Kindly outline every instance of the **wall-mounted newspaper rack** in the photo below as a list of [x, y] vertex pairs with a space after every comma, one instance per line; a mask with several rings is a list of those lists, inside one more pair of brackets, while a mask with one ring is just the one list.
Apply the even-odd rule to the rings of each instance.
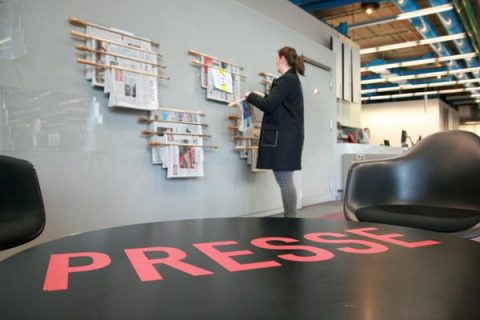
[[200, 76], [201, 86], [206, 89], [206, 99], [219, 101], [227, 104], [233, 101], [240, 99], [241, 93], [240, 88], [241, 80], [247, 79], [240, 71], [244, 69], [237, 64], [209, 55], [191, 49], [187, 52], [190, 54], [199, 58], [192, 60], [192, 64], [201, 68]]
[[71, 30], [70, 35], [85, 42], [80, 45], [76, 45], [75, 49], [84, 54], [84, 58], [77, 59], [77, 63], [85, 65], [85, 78], [91, 81], [92, 86], [103, 88], [105, 93], [109, 95], [108, 106], [113, 107], [122, 107], [145, 110], [156, 110], [158, 106], [158, 79], [169, 80], [168, 76], [161, 73], [166, 67], [157, 60], [162, 56], [158, 51], [159, 43], [126, 31], [100, 25], [84, 20], [72, 17], [68, 19], [72, 25], [84, 28], [85, 32]]
[[200, 177], [204, 175], [204, 158], [203, 149], [217, 149], [219, 146], [203, 144], [205, 139], [210, 139], [211, 135], [202, 132], [209, 125], [204, 122], [205, 114], [200, 111], [191, 111], [172, 108], [159, 108], [158, 110], [152, 111], [148, 117], [142, 116], [137, 118], [139, 123], [148, 125], [150, 129], [142, 131], [142, 135], [149, 138], [148, 144], [152, 149], [152, 163], [160, 165], [167, 170], [167, 178], [175, 178]]

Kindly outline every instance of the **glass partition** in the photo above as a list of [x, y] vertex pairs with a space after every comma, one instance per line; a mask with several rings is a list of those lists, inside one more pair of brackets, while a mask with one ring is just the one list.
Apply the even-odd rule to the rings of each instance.
[[100, 106], [95, 97], [88, 97], [70, 94], [32, 89], [6, 87], [0, 86], [0, 151], [7, 152], [49, 151], [84, 152], [98, 151], [98, 146], [103, 130], [103, 116], [100, 111]]
[[16, 1], [2, 0], [0, 3], [0, 59], [5, 59], [12, 60], [26, 55], [27, 51], [24, 39], [24, 31], [22, 27], [21, 19]]

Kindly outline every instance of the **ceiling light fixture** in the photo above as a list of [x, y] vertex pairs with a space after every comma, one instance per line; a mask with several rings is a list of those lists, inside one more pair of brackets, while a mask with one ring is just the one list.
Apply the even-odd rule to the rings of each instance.
[[[360, 72], [365, 72], [369, 71], [377, 73], [381, 73], [387, 69], [403, 67], [417, 66], [420, 65], [436, 63], [442, 62], [449, 61], [453, 63], [453, 60], [472, 58], [478, 56], [478, 52], [472, 52], [470, 53], [461, 54], [455, 55], [438, 57], [434, 58], [421, 59], [396, 63], [390, 63], [368, 67], [362, 67]], [[480, 69], [478, 72], [480, 73]]]
[[417, 10], [400, 14], [395, 16], [391, 16], [381, 19], [375, 20], [371, 20], [350, 25], [349, 28], [351, 30], [362, 28], [370, 26], [389, 23], [397, 20], [401, 20], [410, 19], [416, 17], [418, 17], [446, 11], [454, 9], [452, 4], [444, 4], [446, 5], [441, 5], [433, 7]]
[[4, 44], [9, 42], [13, 39], [10, 37], [5, 37], [7, 38], [0, 39], [0, 45], [4, 45]]
[[435, 77], [439, 75], [444, 76], [454, 74], [458, 74], [470, 72], [475, 72], [480, 69], [480, 67], [474, 67], [472, 68], [466, 68], [446, 71], [442, 71], [427, 73], [423, 73], [411, 75], [401, 76], [388, 77], [378, 78], [366, 80], [362, 80], [361, 85], [378, 83], [393, 82], [397, 82], [405, 80], [428, 78]]
[[421, 45], [436, 43], [441, 42], [449, 41], [466, 38], [466, 33], [458, 33], [455, 34], [437, 37], [419, 40], [393, 44], [381, 46], [362, 49], [360, 51], [360, 55], [378, 52], [388, 51], [398, 49], [413, 47]]
[[372, 0], [374, 1], [363, 1], [361, 4], [362, 9], [364, 9], [367, 14], [370, 15], [374, 10], [379, 8], [379, 6], [380, 6], [378, 1]]
[[411, 19], [411, 18], [423, 16], [446, 11], [454, 9], [452, 4], [444, 4], [446, 5], [441, 5], [433, 7], [403, 13], [399, 14], [396, 19], [399, 20]]
[[458, 85], [463, 84], [474, 82], [480, 82], [480, 79], [467, 79], [465, 80], [461, 80], [447, 81], [430, 83], [413, 85], [411, 84], [396, 86], [380, 88], [370, 89], [365, 89], [361, 91], [362, 94], [373, 93], [385, 92], [392, 91], [409, 90], [427, 88], [446, 86]]
[[[443, 94], [447, 94], [465, 92], [467, 91], [467, 89], [461, 88], [457, 89], [452, 89], [433, 91], [418, 92], [412, 93], [406, 93], [387, 95], [376, 96], [366, 97], [362, 97], [363, 102], [364, 101], [379, 100], [383, 100], [395, 98], [401, 98], [419, 96], [425, 96]], [[476, 97], [480, 97], [480, 94], [473, 94], [469, 96], [465, 96], [468, 98], [471, 97], [475, 98]]]

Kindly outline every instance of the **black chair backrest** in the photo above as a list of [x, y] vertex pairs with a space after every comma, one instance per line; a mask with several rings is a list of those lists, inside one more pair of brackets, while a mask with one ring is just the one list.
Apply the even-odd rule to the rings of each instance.
[[0, 250], [8, 249], [23, 244], [36, 238], [44, 229], [46, 220], [43, 201], [36, 172], [33, 166], [30, 162], [23, 160], [6, 156], [0, 156]]
[[397, 157], [379, 161], [368, 161], [361, 163], [354, 163], [350, 169], [345, 190], [345, 213], [348, 218], [355, 219], [352, 215], [358, 209], [365, 207], [387, 205], [414, 205], [472, 210], [480, 210], [480, 137], [470, 132], [456, 130], [436, 133], [425, 138], [419, 142], [406, 153]]

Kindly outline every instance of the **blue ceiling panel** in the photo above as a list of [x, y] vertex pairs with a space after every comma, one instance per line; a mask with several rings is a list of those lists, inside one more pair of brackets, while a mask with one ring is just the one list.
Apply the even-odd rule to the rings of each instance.
[[[293, 3], [297, 5], [306, 11], [311, 12], [339, 7], [345, 6], [348, 5], [355, 3], [361, 2], [363, 1], [355, 0], [325, 0], [321, 1], [301, 0], [289, 0]], [[379, 1], [374, 1], [377, 2]]]

